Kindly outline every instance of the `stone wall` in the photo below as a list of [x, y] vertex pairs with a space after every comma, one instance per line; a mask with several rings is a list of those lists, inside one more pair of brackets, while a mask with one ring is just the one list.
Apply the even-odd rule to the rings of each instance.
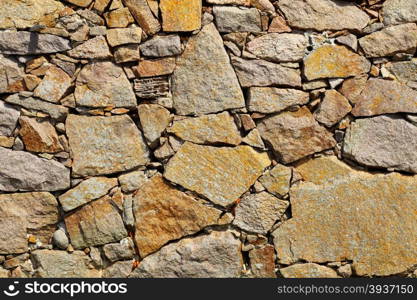
[[0, 277], [301, 277], [416, 276], [417, 256], [417, 24], [417, 2], [413, 0], [185, 0], [26, 0], [1, 0], [0, 13]]

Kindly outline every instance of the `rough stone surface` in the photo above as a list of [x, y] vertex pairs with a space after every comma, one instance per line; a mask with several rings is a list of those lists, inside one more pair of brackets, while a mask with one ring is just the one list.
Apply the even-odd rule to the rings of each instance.
[[75, 58], [92, 59], [103, 59], [111, 57], [111, 53], [105, 38], [102, 36], [98, 36], [93, 38], [67, 52], [70, 56]]
[[5, 136], [11, 136], [17, 125], [17, 124], [20, 114], [19, 110], [18, 110], [12, 106], [2, 101], [0, 101], [0, 135]]
[[95, 278], [100, 277], [101, 273], [99, 270], [95, 269], [91, 258], [82, 251], [76, 251], [70, 254], [65, 251], [53, 250], [37, 250], [32, 253], [31, 257], [34, 264], [36, 275], [42, 278]]
[[54, 153], [59, 152], [64, 150], [59, 141], [57, 133], [54, 127], [48, 121], [38, 122], [35, 118], [21, 117], [19, 121], [21, 127], [19, 133], [25, 145], [26, 150], [33, 152], [39, 152]]
[[168, 58], [164, 58], [151, 60], [144, 60], [140, 61], [138, 65], [134, 71], [136, 71], [140, 78], [141, 77], [150, 77], [168, 75], [173, 73], [175, 69], [176, 65], [175, 59], [170, 57]]
[[241, 271], [243, 259], [240, 251], [241, 245], [240, 241], [230, 232], [213, 232], [208, 235], [204, 235], [193, 238], [185, 238], [176, 243], [170, 244], [162, 248], [159, 252], [146, 257], [139, 266], [129, 277], [150, 278], [218, 278], [225, 278], [238, 277]]
[[138, 106], [138, 113], [142, 127], [143, 132], [146, 139], [151, 145], [155, 144], [159, 139], [166, 128], [169, 124], [171, 120], [171, 116], [169, 111], [165, 108], [157, 104], [142, 104]]
[[83, 181], [78, 185], [60, 196], [59, 197], [59, 201], [61, 204], [64, 211], [69, 211], [93, 200], [100, 198], [108, 193], [109, 190], [116, 186], [118, 182], [116, 178], [97, 177], [93, 177]]
[[348, 101], [345, 97], [335, 90], [327, 90], [322, 102], [320, 104], [319, 108], [314, 112], [314, 116], [317, 121], [323, 124], [329, 128], [337, 123], [350, 112], [352, 108]]
[[103, 278], [127, 278], [130, 274], [132, 272], [132, 268], [134, 263], [134, 260], [128, 260], [126, 261], [120, 261], [116, 262], [103, 270]]
[[118, 179], [122, 190], [124, 192], [132, 192], [139, 189], [147, 180], [146, 174], [142, 171], [134, 171], [129, 173], [121, 175]]
[[307, 39], [304, 35], [300, 34], [285, 33], [281, 34], [275, 33], [270, 33], [257, 38], [256, 38], [247, 44], [245, 49], [262, 59], [269, 60], [275, 62], [289, 62], [300, 61], [303, 59], [308, 43]]
[[195, 118], [188, 118], [176, 121], [174, 121], [172, 126], [168, 128], [168, 132], [174, 134], [183, 140], [199, 144], [221, 144], [238, 145], [241, 141], [241, 137], [233, 118], [227, 111], [219, 114], [207, 115]]
[[276, 166], [267, 172], [259, 178], [259, 182], [266, 188], [268, 192], [277, 196], [282, 197], [289, 192], [291, 178], [292, 176], [292, 170], [285, 166], [278, 164]]
[[65, 72], [61, 69], [57, 67], [50, 67], [46, 73], [43, 79], [34, 91], [34, 96], [45, 100], [54, 103], [58, 103], [60, 99], [64, 96], [65, 93], [71, 85], [71, 77]]
[[126, 44], [139, 44], [141, 41], [142, 30], [140, 28], [134, 27], [132, 28], [118, 28], [107, 30], [106, 38], [110, 46], [113, 47]]
[[131, 13], [142, 29], [148, 34], [152, 35], [160, 31], [161, 27], [158, 21], [153, 14], [150, 8], [147, 0], [123, 0], [123, 4], [128, 7]]
[[393, 81], [381, 79], [369, 79], [361, 94], [354, 100], [356, 104], [351, 112], [355, 116], [370, 116], [384, 114], [403, 112], [413, 113], [417, 113], [417, 92], [403, 84]]
[[243, 197], [236, 207], [235, 213], [236, 213], [233, 223], [235, 225], [246, 231], [262, 234], [268, 233], [275, 222], [279, 220], [289, 206], [289, 202], [287, 201], [281, 200], [274, 196], [266, 192], [261, 192], [261, 193]]
[[47, 160], [23, 151], [15, 151], [3, 148], [0, 147], [0, 164], [2, 167], [0, 171], [0, 190], [9, 192], [18, 191], [54, 191], [63, 190], [69, 187], [70, 171], [61, 164], [53, 160]]
[[213, 11], [215, 18], [216, 24], [220, 32], [261, 32], [261, 18], [258, 10], [254, 8], [235, 7], [229, 6], [214, 6]]
[[132, 239], [128, 237], [129, 238], [122, 239], [119, 243], [115, 243], [109, 244], [103, 246], [103, 251], [105, 256], [110, 262], [114, 262], [120, 260], [125, 260], [133, 258], [135, 254], [135, 248]]
[[345, 155], [361, 164], [372, 167], [387, 168], [409, 172], [417, 173], [417, 141], [415, 137], [417, 133], [417, 127], [403, 119], [395, 115], [393, 116], [379, 116], [371, 118], [359, 119], [352, 123], [346, 133], [343, 150]]
[[58, 13], [65, 7], [59, 1], [51, 0], [29, 0], [25, 1], [3, 0], [0, 4], [0, 29], [16, 28], [19, 29], [26, 29], [39, 24], [48, 26], [52, 22], [58, 17]]
[[71, 49], [70, 41], [64, 38], [57, 36], [49, 34], [41, 34], [33, 32], [19, 31], [0, 31], [0, 53], [6, 54], [23, 55], [35, 55], [49, 53], [53, 53], [65, 51]]
[[286, 86], [297, 87], [301, 87], [301, 78], [300, 71], [274, 63], [262, 60], [247, 60], [236, 57], [232, 57], [232, 63], [234, 67], [240, 83], [242, 87], [263, 86], [281, 85]]
[[252, 274], [257, 278], [276, 278], [275, 269], [275, 253], [273, 245], [265, 245], [265, 246], [251, 250], [249, 253], [250, 262]]
[[148, 151], [140, 132], [132, 120], [129, 116], [96, 117], [69, 115], [66, 121], [66, 125], [69, 142], [73, 152], [73, 172], [79, 175], [94, 175], [109, 174], [129, 170], [135, 167], [145, 164], [148, 160]]
[[266, 113], [272, 113], [279, 112], [293, 106], [305, 104], [309, 102], [309, 94], [305, 92], [294, 89], [271, 88], [269, 87], [253, 87], [249, 89], [248, 100], [248, 107], [249, 111], [255, 112]]
[[3, 93], [18, 92], [24, 90], [23, 83], [23, 79], [24, 73], [22, 69], [19, 65], [18, 62], [10, 58], [0, 55], [0, 94]]
[[91, 246], [102, 245], [119, 241], [127, 236], [127, 232], [125, 228], [121, 217], [117, 209], [113, 206], [109, 197], [105, 196], [84, 206], [72, 214], [65, 217], [65, 224], [70, 237], [71, 243], [75, 249], [82, 249]]
[[378, 57], [391, 56], [397, 53], [407, 53], [414, 54], [416, 50], [417, 40], [417, 26], [414, 22], [409, 24], [404, 24], [395, 26], [387, 27], [379, 31], [370, 34], [359, 39], [359, 43], [364, 52], [367, 57]]
[[339, 92], [343, 95], [354, 105], [357, 101], [358, 97], [365, 87], [367, 83], [368, 77], [367, 73], [359, 76], [349, 78], [345, 80], [339, 89]]
[[285, 163], [290, 163], [313, 153], [318, 152], [334, 147], [336, 143], [331, 134], [323, 127], [318, 124], [311, 113], [306, 107], [303, 107], [295, 112], [284, 112], [278, 115], [262, 120], [258, 127], [262, 138], [270, 144], [280, 159]]
[[304, 59], [304, 74], [308, 80], [313, 80], [323, 78], [344, 78], [358, 75], [369, 72], [371, 64], [367, 59], [351, 51], [347, 47], [336, 45], [325, 45], [317, 49]]
[[136, 228], [135, 241], [142, 258], [157, 250], [171, 240], [176, 240], [184, 236], [190, 235], [195, 233], [207, 226], [217, 224], [220, 217], [221, 211], [203, 204], [175, 188], [164, 180], [161, 176], [157, 175], [141, 187], [134, 199], [134, 213], [136, 221]]
[[383, 3], [383, 8], [382, 10], [384, 18], [384, 23], [387, 25], [391, 25], [405, 23], [417, 22], [417, 3], [413, 0], [388, 0]]
[[[211, 113], [244, 106], [244, 98], [236, 76], [229, 62], [229, 59], [224, 49], [222, 40], [213, 23], [204, 27], [196, 36], [190, 38], [184, 51], [177, 61], [177, 66], [172, 78], [173, 102], [177, 114], [184, 115], [196, 114], [197, 115]], [[190, 74], [194, 74], [192, 81], [188, 80]]]
[[136, 99], [130, 83], [121, 67], [111, 62], [93, 62], [84, 67], [78, 76], [74, 95], [76, 99], [77, 104], [81, 106], [102, 107], [110, 106], [117, 107], [131, 107], [136, 105]]
[[411, 82], [409, 81], [417, 82], [417, 59], [415, 58], [410, 61], [406, 61], [394, 62], [386, 65], [386, 68], [400, 81], [404, 83]]
[[0, 244], [0, 248], [3, 254], [14, 253], [21, 253], [27, 251], [27, 235], [30, 234], [38, 241], [47, 244], [55, 230], [55, 225], [59, 220], [58, 204], [55, 198], [52, 194], [45, 192], [32, 192], [26, 193], [4, 194], [0, 195], [0, 206], [1, 204], [0, 215], [4, 225], [1, 227], [2, 235]]
[[281, 275], [285, 278], [338, 278], [336, 271], [328, 267], [320, 265], [313, 263], [305, 263], [303, 264], [295, 264], [291, 266], [280, 269]]
[[367, 25], [370, 20], [369, 16], [358, 8], [353, 4], [345, 1], [335, 0], [283, 0], [278, 3], [279, 9], [283, 12], [288, 21], [289, 25], [301, 29], [312, 29], [317, 31], [332, 30], [341, 30], [345, 29], [354, 30], [361, 30]]
[[169, 162], [165, 170], [164, 177], [173, 182], [181, 185], [206, 197], [214, 203], [224, 206], [228, 206], [238, 199], [256, 180], [270, 163], [270, 161], [266, 153], [259, 153], [247, 146], [239, 146], [234, 148], [203, 146], [186, 142]]
[[162, 16], [162, 26], [164, 31], [171, 32], [176, 32], [193, 31], [201, 28], [201, 24], [202, 0], [190, 0], [186, 1], [172, 0], [160, 0], [160, 8]]
[[311, 183], [302, 184], [292, 189], [291, 196], [291, 202], [293, 218], [283, 224], [273, 233], [275, 246], [279, 261], [284, 264], [289, 264], [300, 259], [318, 263], [331, 261], [352, 260], [355, 272], [360, 276], [383, 276], [401, 273], [416, 264], [416, 219], [413, 212], [415, 208], [416, 181], [415, 177], [405, 176], [395, 173], [387, 175], [379, 174], [375, 175], [355, 173], [346, 175], [332, 185], [318, 185]]
[[182, 52], [180, 39], [178, 35], [167, 35], [165, 36], [156, 36], [148, 40], [140, 45], [140, 51], [143, 56], [158, 57], [164, 57], [168, 56], [177, 55]]

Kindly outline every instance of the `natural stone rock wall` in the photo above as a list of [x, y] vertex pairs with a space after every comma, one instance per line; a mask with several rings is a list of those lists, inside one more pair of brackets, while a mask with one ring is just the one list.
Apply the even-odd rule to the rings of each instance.
[[320, 277], [397, 276], [417, 277], [417, 0], [24, 0], [0, 0], [0, 277], [222, 277]]

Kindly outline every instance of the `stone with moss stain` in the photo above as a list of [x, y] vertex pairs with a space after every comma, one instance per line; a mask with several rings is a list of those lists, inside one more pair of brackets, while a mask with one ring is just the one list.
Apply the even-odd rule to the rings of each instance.
[[285, 278], [337, 278], [339, 277], [336, 272], [331, 268], [313, 263], [303, 263], [299, 264], [295, 264], [281, 269], [280, 270], [281, 275]]
[[417, 26], [414, 22], [413, 23], [405, 24], [388, 27], [360, 38], [359, 43], [364, 52], [366, 57], [379, 57], [392, 56], [398, 53], [406, 53], [413, 54], [416, 52], [417, 38]]
[[346, 29], [360, 31], [369, 23], [370, 17], [353, 3], [337, 0], [280, 0], [277, 7], [283, 12], [290, 26], [299, 29], [312, 29], [317, 31], [334, 30], [334, 31]]
[[417, 208], [415, 198], [417, 184], [415, 176], [405, 176], [397, 173], [372, 175], [368, 173], [352, 171], [346, 174], [340, 174], [338, 179], [331, 184], [327, 183], [333, 172], [318, 169], [320, 177], [316, 179], [325, 184], [303, 183], [291, 189], [291, 201], [293, 218], [283, 223], [273, 234], [275, 247], [277, 251], [279, 262], [283, 264], [290, 264], [300, 260], [318, 263], [349, 260], [353, 261], [353, 268], [358, 276], [386, 276], [398, 274], [405, 271], [417, 263], [417, 238], [416, 230], [417, 226], [414, 212]]
[[109, 106], [114, 107], [132, 107], [136, 105], [136, 98], [131, 85], [122, 68], [119, 66], [109, 61], [98, 62], [93, 62], [85, 66], [78, 75], [74, 95], [76, 99], [76, 103], [81, 106], [98, 107], [105, 107]]
[[57, 67], [51, 66], [46, 73], [43, 79], [34, 91], [34, 96], [45, 100], [54, 103], [59, 103], [59, 101], [64, 95], [68, 89], [71, 85], [72, 81], [70, 76], [65, 72], [61, 69]]
[[292, 176], [292, 169], [280, 164], [278, 164], [259, 178], [259, 182], [267, 189], [267, 191], [279, 197], [282, 197], [289, 192], [291, 178]]
[[186, 142], [168, 163], [165, 170], [164, 177], [171, 181], [200, 194], [206, 197], [213, 202], [219, 205], [226, 206], [230, 205], [238, 199], [258, 178], [266, 167], [270, 165], [270, 161], [266, 153], [260, 153], [247, 146], [238, 146], [233, 148], [225, 147], [215, 147], [198, 145]]
[[65, 217], [65, 223], [71, 242], [75, 249], [82, 249], [91, 246], [95, 246], [102, 245], [119, 241], [127, 236], [127, 232], [125, 228], [121, 217], [117, 209], [111, 202], [110, 197], [106, 196], [104, 197], [89, 203], [73, 213]]
[[258, 194], [251, 194], [242, 198], [236, 207], [235, 212], [235, 217], [233, 224], [244, 230], [251, 232], [262, 234], [267, 234], [270, 230], [276, 221], [280, 219], [285, 212], [289, 205], [289, 202], [280, 199], [266, 192], [262, 192]]
[[25, 145], [26, 150], [34, 152], [39, 152], [54, 153], [59, 152], [64, 150], [59, 141], [57, 133], [54, 127], [51, 123], [46, 120], [39, 122], [36, 119], [27, 117], [20, 117], [19, 122], [21, 127], [19, 133]]
[[168, 128], [168, 132], [174, 134], [183, 140], [199, 144], [221, 144], [238, 145], [241, 141], [241, 137], [233, 118], [227, 111], [219, 114], [207, 115], [195, 118], [190, 118], [174, 121], [172, 126]]
[[140, 132], [131, 118], [126, 115], [106, 117], [85, 116], [69, 115], [66, 121], [66, 128], [70, 146], [73, 154], [73, 169], [74, 174], [84, 176], [89, 176], [115, 173], [129, 170], [139, 166], [144, 165], [149, 161], [149, 154]]
[[347, 49], [346, 47], [337, 45], [327, 45], [319, 47], [308, 56], [304, 60], [304, 74], [308, 80], [313, 80], [323, 78], [344, 78], [352, 76], [355, 76], [366, 73], [370, 70], [371, 64], [367, 59]]
[[281, 34], [275, 33], [270, 33], [254, 39], [247, 44], [245, 49], [262, 59], [269, 60], [275, 62], [294, 62], [303, 60], [308, 43], [307, 39], [304, 35], [300, 34], [285, 33]]
[[311, 113], [306, 107], [302, 107], [298, 111], [292, 112], [286, 112], [264, 119], [258, 124], [258, 128], [264, 140], [268, 142], [272, 147], [274, 151], [284, 163], [291, 163], [308, 155], [334, 147], [337, 143], [333, 138], [331, 133], [317, 123]]
[[69, 211], [78, 207], [93, 200], [97, 199], [107, 194], [109, 190], [116, 186], [118, 182], [116, 178], [98, 177], [93, 177], [83, 181], [75, 187], [58, 197], [64, 211]]
[[28, 0], [24, 1], [8, 0], [2, 0], [0, 3], [0, 29], [16, 28], [19, 29], [26, 29], [36, 25], [44, 25], [48, 27], [53, 27], [57, 18], [59, 17], [59, 13], [64, 7], [64, 5], [58, 1], [52, 0]]
[[180, 239], [181, 237], [193, 234], [208, 226], [217, 224], [221, 214], [221, 211], [212, 207], [208, 206], [188, 195], [176, 189], [162, 178], [160, 175], [156, 175], [149, 181], [142, 186], [134, 198], [134, 205], [133, 209], [136, 221], [135, 225], [136, 227], [135, 241], [142, 258], [158, 250], [169, 241]]
[[249, 111], [269, 114], [281, 111], [292, 106], [305, 104], [309, 102], [309, 94], [305, 92], [294, 89], [287, 89], [267, 87], [253, 87], [249, 89], [248, 103], [248, 107]]
[[170, 0], [160, 0], [160, 8], [162, 15], [162, 26], [164, 31], [169, 32], [177, 32], [192, 31], [200, 29], [201, 25], [202, 0], [190, 0], [186, 1]]
[[149, 278], [231, 278], [240, 276], [242, 269], [243, 260], [241, 250], [241, 242], [229, 231], [223, 231], [217, 232], [215, 231], [207, 235], [202, 235], [195, 237], [185, 238], [177, 242], [165, 246], [159, 251], [149, 256], [142, 260], [138, 268], [133, 271], [130, 277]]
[[330, 127], [334, 125], [344, 118], [351, 110], [352, 108], [347, 99], [341, 94], [335, 90], [326, 90], [324, 97], [318, 108], [314, 113], [314, 116], [317, 121], [325, 125], [325, 126]]
[[417, 138], [417, 127], [411, 123], [406, 121], [397, 115], [383, 115], [371, 118], [359, 119], [352, 122], [345, 135], [343, 151], [344, 155], [354, 160], [363, 165], [380, 168], [390, 168], [408, 172], [417, 173]]
[[402, 112], [407, 113], [417, 113], [417, 91], [416, 91], [401, 83], [394, 81], [372, 78], [367, 83], [365, 87], [359, 96], [355, 98], [355, 105], [352, 111], [353, 116], [371, 116], [383, 114], [389, 114]]

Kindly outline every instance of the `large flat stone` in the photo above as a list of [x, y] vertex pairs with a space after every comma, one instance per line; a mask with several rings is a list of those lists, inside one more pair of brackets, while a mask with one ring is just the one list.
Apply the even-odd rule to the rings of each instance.
[[236, 7], [230, 6], [214, 6], [213, 11], [215, 18], [217, 27], [220, 32], [261, 32], [261, 17], [259, 11], [255, 8]]
[[352, 111], [353, 116], [370, 116], [384, 114], [404, 112], [405, 113], [417, 113], [417, 91], [414, 90], [405, 85], [395, 81], [380, 79], [369, 79], [367, 82], [361, 94], [355, 98], [355, 105]]
[[327, 45], [319, 47], [308, 56], [304, 60], [304, 74], [309, 81], [323, 78], [344, 78], [358, 75], [369, 72], [371, 66], [370, 62], [365, 58], [343, 46], [335, 45]]
[[181, 32], [192, 31], [200, 29], [201, 25], [202, 0], [190, 0], [186, 1], [170, 0], [160, 0], [160, 8], [162, 16], [162, 26], [164, 31], [169, 32]]
[[206, 205], [178, 190], [164, 180], [161, 175], [156, 175], [139, 189], [134, 199], [134, 213], [136, 222], [135, 241], [141, 257], [145, 257], [151, 253], [156, 251], [168, 242], [172, 240], [176, 240], [184, 236], [190, 235], [195, 233], [207, 226], [217, 224], [221, 214], [221, 211]]
[[302, 107], [298, 111], [292, 112], [285, 112], [265, 119], [260, 122], [258, 126], [259, 131], [263, 139], [270, 144], [278, 157], [285, 163], [291, 163], [308, 155], [334, 147], [337, 143], [333, 138], [331, 133], [317, 123], [310, 111], [306, 107]]
[[47, 278], [96, 278], [101, 277], [101, 271], [96, 269], [93, 264], [93, 260], [88, 255], [81, 251], [75, 251], [70, 254], [65, 251], [53, 250], [48, 250], [36, 250], [31, 255], [34, 265], [36, 277]]
[[73, 155], [73, 173], [83, 176], [109, 174], [129, 170], [135, 167], [146, 164], [149, 160], [147, 147], [139, 130], [129, 116], [94, 117], [86, 116], [69, 115], [66, 121], [66, 129]]
[[76, 83], [76, 88], [74, 94], [77, 105], [92, 107], [105, 107], [109, 106], [114, 107], [131, 107], [136, 106], [136, 97], [130, 83], [121, 67], [109, 61], [103, 62], [93, 62], [84, 67], [78, 75]]
[[417, 138], [417, 127], [398, 116], [378, 116], [373, 118], [359, 119], [352, 122], [345, 135], [343, 151], [344, 155], [366, 166], [382, 168], [390, 168], [408, 172], [417, 173]]
[[417, 2], [413, 0], [388, 0], [383, 3], [382, 11], [384, 18], [384, 24], [388, 25], [392, 25], [396, 24], [417, 22]]
[[20, 151], [14, 151], [0, 147], [0, 165], [2, 166], [0, 170], [0, 190], [9, 192], [18, 191], [54, 191], [63, 190], [69, 187], [70, 183], [70, 171], [61, 164], [53, 160], [47, 160], [26, 152]]
[[308, 43], [307, 38], [301, 34], [285, 33], [281, 34], [275, 33], [270, 33], [254, 39], [247, 44], [245, 49], [262, 59], [269, 60], [275, 62], [294, 62], [303, 60]]
[[19, 55], [29, 55], [46, 54], [60, 52], [65, 51], [71, 49], [70, 40], [57, 36], [49, 34], [40, 34], [35, 32], [17, 31], [0, 31], [0, 53], [6, 54]]
[[407, 53], [414, 54], [416, 50], [417, 40], [417, 26], [414, 22], [413, 23], [405, 24], [387, 27], [381, 30], [365, 36], [359, 39], [359, 43], [364, 52], [366, 57], [379, 57], [392, 56], [398, 53]]
[[200, 194], [206, 197], [214, 203], [224, 206], [228, 206], [238, 199], [253, 184], [262, 173], [264, 169], [271, 163], [266, 153], [259, 153], [248, 146], [239, 146], [234, 148], [205, 146], [198, 145], [186, 142], [168, 163], [165, 170], [164, 177], [171, 181]]
[[0, 29], [14, 28], [21, 29], [29, 28], [35, 25], [43, 25], [47, 26], [50, 25], [54, 26], [55, 21], [59, 16], [59, 12], [65, 7], [61, 2], [53, 0], [28, 0], [24, 1], [8, 0], [2, 0], [0, 3]]
[[53, 103], [59, 103], [59, 101], [64, 95], [68, 89], [71, 85], [72, 81], [70, 76], [60, 68], [56, 67], [50, 67], [46, 73], [43, 79], [34, 91], [34, 96]]
[[172, 77], [172, 88], [174, 107], [177, 114], [184, 115], [189, 115], [193, 114], [198, 115], [216, 112], [234, 108], [239, 108], [245, 106], [244, 98], [236, 76], [230, 64], [228, 56], [224, 48], [222, 39], [213, 23], [207, 25], [196, 35], [190, 38], [183, 53], [177, 60], [177, 66]]
[[96, 246], [119, 241], [127, 236], [127, 232], [120, 214], [114, 205], [112, 205], [110, 197], [106, 196], [104, 197], [89, 203], [73, 213], [65, 217], [65, 223], [71, 242], [75, 249], [82, 249], [91, 246]]
[[208, 235], [204, 235], [193, 238], [185, 238], [176, 243], [169, 244], [156, 253], [145, 258], [140, 264], [138, 268], [133, 271], [130, 277], [149, 278], [225, 278], [238, 277], [241, 272], [243, 260], [241, 253], [241, 242], [230, 232], [213, 232]]
[[[417, 184], [416, 177], [404, 176], [397, 173], [392, 173], [388, 175], [379, 174], [375, 175], [354, 172], [349, 174], [345, 174], [331, 184], [316, 184], [308, 182], [292, 188], [291, 194], [292, 218], [281, 225], [273, 234], [279, 262], [283, 264], [290, 264], [300, 260], [319, 263], [350, 260], [357, 275], [362, 276], [383, 276], [394, 275], [405, 271], [417, 263], [417, 221], [415, 217], [416, 205], [415, 197]], [[317, 173], [323, 173], [318, 168]]]
[[312, 29], [317, 31], [332, 30], [341, 30], [346, 29], [359, 31], [365, 27], [370, 20], [369, 16], [363, 11], [356, 7], [354, 3], [350, 3], [346, 1], [334, 0], [281, 0], [278, 4], [279, 9], [282, 11], [287, 19], [290, 26], [301, 29]]

